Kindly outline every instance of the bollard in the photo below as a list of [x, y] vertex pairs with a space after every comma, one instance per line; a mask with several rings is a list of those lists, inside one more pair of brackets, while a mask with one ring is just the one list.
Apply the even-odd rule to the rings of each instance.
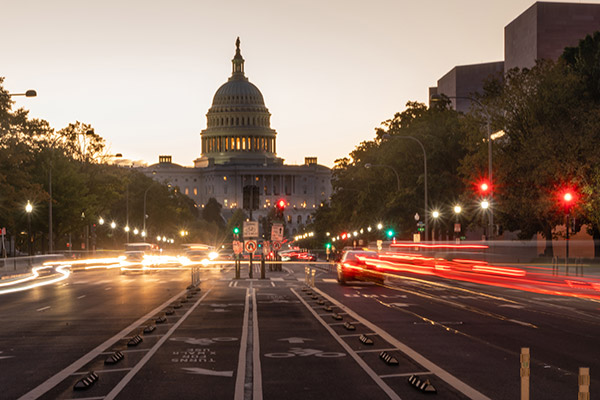
[[307, 267], [305, 267], [305, 282], [306, 286], [309, 286], [309, 268]]
[[578, 400], [590, 400], [590, 393], [589, 389], [590, 383], [590, 377], [589, 368], [585, 368], [581, 367], [579, 370], [579, 380], [578, 378], [579, 387]]
[[529, 395], [530, 389], [529, 391], [530, 363], [530, 348], [521, 348], [520, 362], [521, 362], [520, 374], [521, 378], [521, 400], [529, 400]]
[[253, 262], [252, 264], [253, 257], [253, 253], [249, 253], [249, 279], [253, 279]]
[[313, 268], [311, 272], [312, 274], [312, 285], [314, 288], [315, 284], [315, 274], [316, 270], [314, 269]]
[[235, 258], [235, 279], [240, 279], [241, 269], [240, 257], [238, 253]]
[[261, 256], [261, 279], [265, 279], [266, 278], [265, 273], [266, 275], [265, 266], [265, 257], [263, 253]]

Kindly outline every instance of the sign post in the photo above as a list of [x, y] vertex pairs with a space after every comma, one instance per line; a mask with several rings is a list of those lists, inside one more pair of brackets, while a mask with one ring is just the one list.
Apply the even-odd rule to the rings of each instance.
[[[271, 230], [271, 240], [273, 241], [274, 259], [279, 262], [279, 257], [278, 252], [281, 248], [281, 243], [284, 238], [284, 229], [283, 224], [279, 223], [273, 223]], [[281, 271], [281, 264], [276, 262], [275, 266], [275, 270]]]
[[252, 279], [253, 277], [253, 270], [252, 259], [253, 255], [257, 248], [257, 241], [255, 240], [245, 240], [244, 243], [244, 248], [246, 252], [250, 254], [249, 261], [249, 278]]
[[240, 279], [240, 270], [241, 268], [240, 255], [243, 251], [243, 247], [242, 242], [238, 241], [239, 240], [234, 240], [233, 243], [233, 249], [235, 256], [235, 279]]

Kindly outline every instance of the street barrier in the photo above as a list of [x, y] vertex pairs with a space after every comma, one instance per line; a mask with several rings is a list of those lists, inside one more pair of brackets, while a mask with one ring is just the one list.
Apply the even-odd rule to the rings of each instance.
[[589, 392], [590, 381], [589, 368], [585, 368], [581, 367], [583, 368], [579, 368], [579, 375], [578, 379], [579, 387], [578, 400], [590, 400], [590, 390]]

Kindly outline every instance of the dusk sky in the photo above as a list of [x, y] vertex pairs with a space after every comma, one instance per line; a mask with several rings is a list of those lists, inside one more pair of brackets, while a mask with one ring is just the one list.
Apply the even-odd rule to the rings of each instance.
[[107, 141], [113, 153], [122, 153], [124, 158], [156, 163], [159, 155], [173, 155], [173, 162], [190, 167], [200, 155], [200, 131], [206, 128], [206, 116], [215, 92], [231, 76], [231, 60], [235, 54], [235, 38], [240, 36], [246, 75], [261, 91], [272, 116], [270, 126], [278, 132], [277, 152], [288, 164], [303, 163], [304, 156], [317, 156], [319, 163], [332, 167], [335, 159], [346, 156], [360, 141], [373, 139], [376, 126], [405, 108], [406, 101], [427, 102], [428, 88], [454, 66], [504, 60], [504, 27], [534, 3], [530, 0], [453, 0], [293, 1], [279, 0], [233, 1], [71, 0], [21, 0], [2, 4], [1, 75], [5, 77], [4, 87], [12, 94], [35, 88], [38, 98], [16, 98], [16, 106], [28, 109], [32, 118], [46, 119], [56, 130], [76, 121], [88, 123]]

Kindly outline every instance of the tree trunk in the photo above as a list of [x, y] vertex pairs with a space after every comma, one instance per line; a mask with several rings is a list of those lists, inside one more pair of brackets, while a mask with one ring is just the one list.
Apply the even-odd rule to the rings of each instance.
[[596, 226], [592, 226], [592, 234], [594, 245], [594, 256], [595, 260], [600, 259], [600, 229]]
[[543, 235], [546, 240], [546, 246], [543, 255], [546, 257], [552, 257], [554, 256], [553, 252], [552, 233], [552, 228], [549, 226], [545, 226], [544, 229]]

